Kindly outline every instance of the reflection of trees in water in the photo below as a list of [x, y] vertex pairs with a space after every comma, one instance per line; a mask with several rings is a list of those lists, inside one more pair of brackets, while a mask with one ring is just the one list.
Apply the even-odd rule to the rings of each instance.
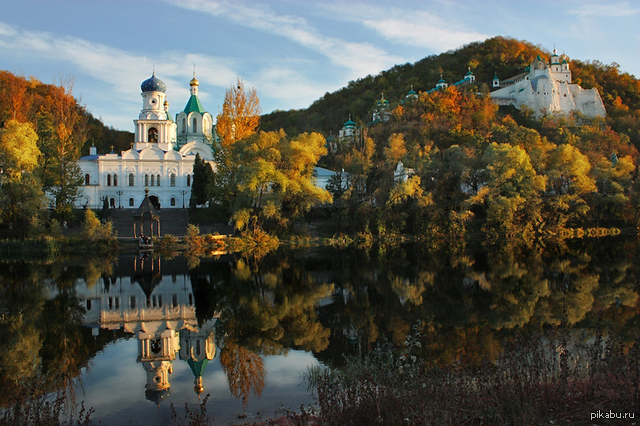
[[[367, 351], [385, 338], [400, 347], [416, 323], [421, 322], [420, 354], [434, 363], [456, 362], [477, 365], [484, 356], [495, 360], [514, 331], [557, 325], [564, 321], [570, 325], [589, 326], [598, 317], [614, 323], [622, 331], [639, 315], [637, 279], [638, 273], [637, 250], [630, 241], [598, 240], [525, 248], [510, 244], [496, 245], [480, 251], [410, 245], [353, 249], [315, 248], [311, 251], [285, 249], [260, 259], [247, 257], [215, 262], [204, 260], [189, 272], [199, 326], [219, 315], [216, 331], [221, 360], [233, 394], [245, 402], [251, 393], [259, 394], [265, 381], [261, 356], [286, 353], [290, 349], [313, 351], [319, 359], [339, 363], [344, 353]], [[60, 373], [48, 386], [50, 390], [67, 387], [94, 354], [117, 334], [101, 329], [96, 337], [81, 325], [83, 312], [75, 288], [76, 281], [85, 277], [90, 288], [101, 276], [106, 286], [113, 278], [113, 264], [103, 261], [78, 264], [24, 265], [15, 264], [0, 268], [0, 306], [3, 314], [0, 324], [0, 378], [5, 402], [8, 392], [15, 390], [18, 383], [36, 375], [54, 371]], [[141, 274], [139, 278], [150, 278], [149, 291], [154, 289], [154, 274]], [[628, 339], [633, 340], [631, 331], [626, 333]]]
[[26, 264], [16, 263], [1, 265], [0, 270], [0, 310], [2, 317], [0, 324], [0, 384], [3, 406], [11, 398], [22, 393], [30, 383], [38, 383], [37, 391], [46, 394], [50, 392], [72, 392], [73, 385], [90, 358], [107, 342], [100, 343], [91, 336], [91, 332], [82, 326], [84, 310], [81, 306], [75, 290], [75, 281], [87, 277], [97, 280], [99, 276], [110, 271], [113, 264], [103, 259], [94, 263], [89, 259], [81, 265], [61, 262], [46, 265], [34, 263]]
[[201, 315], [206, 312], [205, 316], [218, 313], [220, 319], [215, 331], [219, 341], [221, 363], [226, 374], [232, 394], [243, 401], [245, 407], [251, 393], [259, 396], [264, 385], [265, 372], [261, 356], [287, 353], [290, 348], [318, 351], [327, 347], [330, 331], [320, 323], [315, 308], [321, 299], [331, 292], [332, 286], [317, 282], [292, 253], [282, 253], [278, 256], [269, 256], [260, 260], [251, 257], [238, 259], [230, 264], [210, 263], [202, 262], [190, 272], [196, 303], [196, 310], [199, 322], [203, 319]]
[[[226, 271], [224, 283], [206, 270], [203, 264], [191, 274], [192, 282], [196, 282], [196, 300], [203, 300], [203, 304], [195, 308], [213, 309], [219, 310], [221, 325], [218, 329], [218, 335], [248, 349], [264, 355], [281, 354], [291, 348], [299, 348], [308, 350], [319, 349], [326, 345], [328, 331], [323, 328], [318, 321], [315, 307], [320, 299], [330, 293], [331, 285], [317, 283], [305, 270], [291, 267], [289, 256], [278, 258], [268, 258], [261, 262], [255, 262], [245, 259], [239, 259]], [[213, 300], [212, 294], [218, 300]]]
[[45, 300], [44, 287], [31, 268], [27, 268], [24, 264], [12, 263], [3, 265], [0, 274], [0, 302], [2, 319], [0, 323], [0, 373], [1, 383], [0, 387], [3, 402], [9, 397], [9, 392], [17, 386], [19, 382], [33, 377], [38, 371], [40, 362], [39, 353], [42, 347], [41, 322], [40, 317]]
[[262, 358], [258, 354], [228, 341], [221, 353], [220, 361], [224, 372], [225, 372], [231, 393], [234, 397], [242, 400], [243, 404], [243, 409], [245, 409], [248, 402], [248, 397], [252, 393], [258, 397], [260, 396], [264, 387], [264, 381], [266, 374]]
[[571, 325], [586, 325], [601, 315], [618, 318], [620, 328], [638, 314], [637, 268], [631, 260], [638, 252], [622, 242], [609, 239], [595, 242], [581, 241], [557, 245], [526, 247], [505, 243], [493, 246], [484, 251], [452, 251], [447, 247], [425, 249], [417, 246], [407, 246], [400, 249], [372, 250], [367, 253], [350, 250], [337, 250], [329, 271], [325, 271], [326, 279], [335, 283], [334, 303], [318, 308], [324, 324], [333, 328], [328, 351], [318, 355], [322, 359], [338, 359], [341, 354], [352, 352], [354, 341], [365, 351], [382, 338], [388, 339], [398, 346], [403, 344], [412, 325], [419, 321], [423, 321], [422, 354], [436, 362], [464, 361], [479, 362], [479, 354], [487, 354], [493, 360], [501, 351], [502, 342], [518, 329], [560, 324], [562, 320]]

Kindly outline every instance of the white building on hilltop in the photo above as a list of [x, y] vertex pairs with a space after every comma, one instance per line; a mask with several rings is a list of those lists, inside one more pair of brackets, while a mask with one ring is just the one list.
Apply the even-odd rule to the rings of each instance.
[[561, 59], [555, 48], [548, 64], [540, 55], [532, 63], [525, 72], [505, 80], [499, 80], [497, 74], [493, 79], [492, 86], [498, 89], [490, 93], [492, 98], [498, 105], [513, 105], [519, 109], [523, 106], [530, 108], [538, 117], [547, 113], [561, 112], [566, 114], [576, 110], [588, 117], [604, 117], [607, 113], [597, 88], [585, 89], [576, 84], [572, 84], [569, 64], [566, 59]]
[[190, 198], [194, 160], [197, 153], [206, 161], [212, 162], [215, 137], [213, 118], [202, 106], [197, 95], [199, 83], [194, 77], [190, 82], [191, 96], [184, 110], [178, 114], [175, 122], [171, 117], [165, 93], [167, 85], [154, 75], [141, 84], [142, 107], [138, 119], [134, 119], [135, 131], [134, 141], [129, 150], [118, 153], [98, 154], [95, 147], [91, 147], [89, 155], [81, 158], [78, 163], [84, 177], [83, 195], [78, 201], [78, 207], [101, 208], [105, 197], [111, 208], [133, 208], [139, 205], [145, 196], [145, 188], [149, 188], [149, 197], [153, 203], [164, 208], [179, 208], [184, 206], [182, 200]]

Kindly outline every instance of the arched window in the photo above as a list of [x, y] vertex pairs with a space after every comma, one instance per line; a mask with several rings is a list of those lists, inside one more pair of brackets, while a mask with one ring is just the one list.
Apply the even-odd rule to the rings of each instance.
[[149, 186], [149, 175], [147, 174], [145, 174], [145, 186]]
[[107, 186], [111, 186], [111, 176], [109, 173], [107, 176]]
[[170, 178], [170, 186], [175, 186], [176, 176], [174, 173], [171, 173]]
[[189, 175], [187, 175], [187, 186], [191, 186], [191, 176]]
[[176, 199], [175, 198], [171, 198], [170, 203], [171, 206], [174, 207], [175, 207], [176, 203]]
[[87, 174], [85, 176], [85, 185], [90, 185], [90, 176], [91, 175]]
[[134, 186], [134, 177], [133, 173], [129, 173], [128, 178], [128, 185], [130, 186]]
[[113, 176], [114, 182], [114, 186], [118, 186], [118, 178], [117, 174], [114, 174], [114, 178]]
[[182, 133], [186, 133], [186, 126], [187, 128], [186, 123], [186, 118], [183, 118], [182, 123]]
[[150, 186], [154, 186], [154, 182], [155, 176], [153, 175], [151, 175], [151, 181]]
[[198, 129], [197, 131], [197, 120], [194, 116], [193, 121], [193, 133], [197, 133]]
[[157, 175], [157, 179], [156, 182], [157, 186], [158, 186], [162, 185], [160, 184], [161, 180], [161, 176], [159, 175]]
[[129, 206], [132, 207], [134, 206], [134, 200], [135, 199], [131, 198], [129, 200]]
[[158, 139], [158, 131], [155, 127], [151, 127], [148, 131], [148, 142], [155, 143], [157, 143]]

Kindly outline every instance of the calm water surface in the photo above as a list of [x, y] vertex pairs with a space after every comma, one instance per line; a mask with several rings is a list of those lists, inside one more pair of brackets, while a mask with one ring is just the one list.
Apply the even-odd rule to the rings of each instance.
[[76, 401], [94, 408], [93, 420], [105, 424], [169, 424], [172, 403], [181, 415], [185, 403], [196, 404], [208, 394], [207, 412], [221, 424], [240, 421], [237, 416], [244, 413], [248, 422], [271, 416], [280, 405], [291, 408], [314, 403], [302, 375], [315, 364], [340, 365], [344, 354], [362, 354], [384, 340], [401, 347], [415, 324], [422, 324], [423, 357], [431, 362], [472, 364], [484, 357], [495, 358], [501, 352], [504, 342], [523, 330], [552, 329], [561, 325], [580, 329], [584, 340], [602, 320], [617, 325], [632, 341], [637, 335], [638, 301], [638, 250], [635, 240], [621, 239], [589, 240], [525, 248], [508, 245], [478, 250], [456, 247], [423, 247], [416, 245], [345, 249], [326, 247], [283, 250], [260, 259], [250, 256], [229, 255], [205, 259], [126, 256], [110, 259], [69, 259], [63, 262], [3, 263], [0, 274], [2, 295], [1, 354], [4, 405], [17, 385], [39, 374], [61, 373], [45, 383], [51, 390], [72, 389]]

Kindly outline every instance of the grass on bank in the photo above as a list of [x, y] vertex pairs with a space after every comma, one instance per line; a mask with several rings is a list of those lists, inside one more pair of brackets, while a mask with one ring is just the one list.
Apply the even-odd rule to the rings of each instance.
[[310, 370], [307, 379], [317, 397], [319, 418], [322, 424], [359, 425], [387, 424], [392, 425], [431, 425], [454, 424], [478, 425], [592, 424], [591, 414], [597, 411], [634, 414], [636, 420], [620, 423], [619, 418], [608, 421], [599, 420], [599, 424], [630, 424], [640, 418], [640, 337], [631, 345], [626, 345], [614, 335], [606, 336], [597, 332], [595, 338], [575, 346], [566, 330], [551, 336], [522, 337], [509, 344], [497, 360], [473, 367], [451, 366], [430, 366], [418, 356], [420, 339], [413, 338], [399, 354], [389, 346], [382, 346], [361, 358], [349, 356], [343, 368], [314, 367]]

